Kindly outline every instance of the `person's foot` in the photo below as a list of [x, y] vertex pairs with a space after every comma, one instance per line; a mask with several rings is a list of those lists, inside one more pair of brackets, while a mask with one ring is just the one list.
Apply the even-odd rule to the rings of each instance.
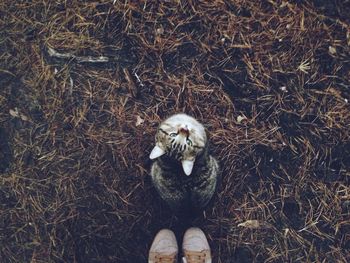
[[207, 239], [205, 235], [201, 229], [192, 227], [186, 231], [183, 240], [183, 245], [182, 245], [184, 257], [183, 258], [183, 262], [186, 263], [211, 263], [212, 261], [210, 248]]
[[174, 263], [177, 261], [178, 247], [175, 235], [174, 234], [171, 230], [165, 229], [163, 229], [159, 231], [154, 239], [150, 249], [149, 254], [148, 263]]

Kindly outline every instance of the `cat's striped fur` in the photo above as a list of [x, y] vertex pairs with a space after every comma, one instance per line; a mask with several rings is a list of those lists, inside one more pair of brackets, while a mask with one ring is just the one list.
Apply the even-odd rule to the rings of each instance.
[[151, 171], [152, 181], [160, 196], [173, 210], [178, 211], [184, 209], [192, 209], [199, 210], [204, 208], [212, 198], [216, 189], [219, 173], [219, 165], [215, 158], [208, 153], [208, 145], [207, 136], [203, 125], [193, 118], [185, 114], [175, 114], [161, 123], [156, 134], [156, 145], [150, 155], [150, 159], [155, 159]]

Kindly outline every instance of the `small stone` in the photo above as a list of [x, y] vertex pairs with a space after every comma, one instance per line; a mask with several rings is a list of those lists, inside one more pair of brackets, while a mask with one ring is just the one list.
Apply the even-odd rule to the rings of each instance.
[[20, 118], [24, 121], [28, 121], [29, 119], [26, 115], [22, 114], [20, 114]]
[[333, 55], [334, 55], [338, 52], [336, 52], [336, 48], [332, 46], [329, 46], [329, 53]]
[[164, 33], [164, 29], [161, 27], [156, 30], [157, 34], [163, 34]]
[[11, 109], [9, 110], [9, 114], [13, 117], [19, 117], [19, 113], [17, 108], [13, 109]]
[[139, 116], [137, 116], [136, 125], [136, 127], [142, 125], [144, 123], [144, 119], [143, 119]]
[[288, 92], [287, 87], [286, 86], [282, 86], [281, 88], [280, 86], [280, 90], [284, 92]]
[[284, 236], [286, 237], [288, 234], [290, 230], [288, 229], [290, 228], [285, 228], [284, 231]]
[[239, 124], [243, 122], [241, 121], [248, 119], [244, 116], [239, 115], [237, 118], [237, 121]]

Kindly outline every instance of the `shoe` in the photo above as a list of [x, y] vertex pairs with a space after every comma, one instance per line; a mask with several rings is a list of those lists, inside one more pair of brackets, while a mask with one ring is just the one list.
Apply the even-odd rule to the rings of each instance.
[[186, 263], [211, 263], [212, 261], [210, 248], [207, 239], [205, 235], [201, 229], [192, 227], [186, 231], [183, 240], [183, 245], [182, 245], [184, 257], [183, 258], [183, 262]]
[[171, 230], [165, 229], [161, 229], [157, 234], [154, 239], [150, 249], [149, 254], [148, 263], [174, 263], [177, 261], [178, 247], [175, 235], [174, 234]]

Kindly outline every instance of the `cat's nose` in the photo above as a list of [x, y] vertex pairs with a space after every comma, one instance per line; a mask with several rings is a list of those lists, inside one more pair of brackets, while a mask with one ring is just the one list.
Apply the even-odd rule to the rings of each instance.
[[187, 126], [188, 125], [183, 125], [185, 126], [180, 127], [179, 132], [180, 133], [186, 136], [189, 136], [189, 130]]

